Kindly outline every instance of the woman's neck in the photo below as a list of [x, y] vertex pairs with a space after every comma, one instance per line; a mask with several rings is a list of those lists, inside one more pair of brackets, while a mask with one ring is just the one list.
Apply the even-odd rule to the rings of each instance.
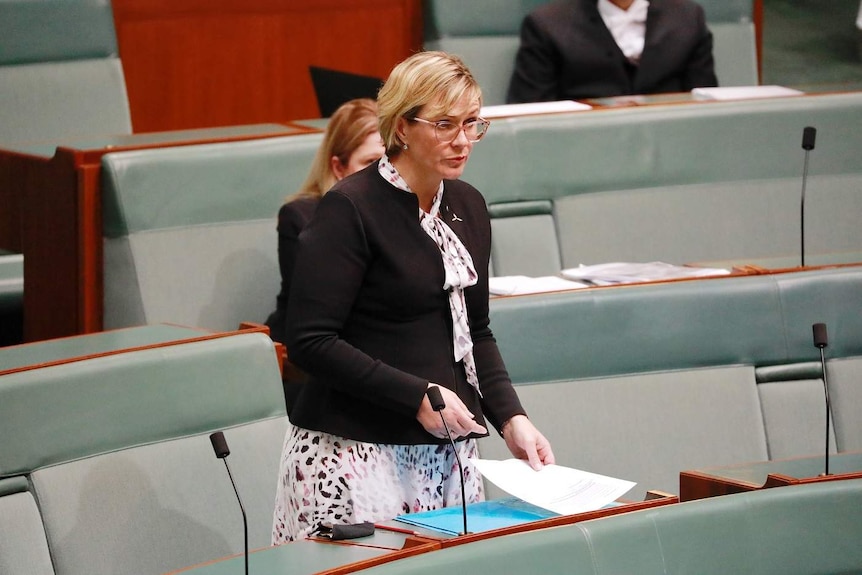
[[419, 201], [419, 207], [426, 212], [430, 212], [435, 198], [440, 186], [442, 180], [438, 177], [432, 178], [422, 178], [420, 174], [415, 168], [411, 160], [402, 154], [390, 159], [393, 165], [412, 191], [417, 197]]

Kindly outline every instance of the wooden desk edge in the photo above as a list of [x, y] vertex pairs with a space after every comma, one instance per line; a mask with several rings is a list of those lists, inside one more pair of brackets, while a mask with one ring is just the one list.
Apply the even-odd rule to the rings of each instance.
[[553, 517], [532, 522], [475, 533], [471, 533], [440, 541], [441, 546], [445, 548], [506, 535], [574, 524], [579, 522], [591, 520], [678, 503], [679, 497], [669, 494], [660, 496], [660, 492], [656, 492], [653, 498], [583, 513]]

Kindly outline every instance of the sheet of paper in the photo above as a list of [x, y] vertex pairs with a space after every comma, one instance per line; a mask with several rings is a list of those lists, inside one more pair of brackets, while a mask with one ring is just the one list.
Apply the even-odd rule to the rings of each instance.
[[661, 262], [634, 263], [622, 262], [613, 262], [586, 266], [582, 265], [575, 268], [569, 268], [562, 270], [561, 274], [564, 278], [596, 285], [606, 285], [675, 279], [705, 277], [731, 274], [730, 270], [722, 268], [711, 268], [692, 266], [682, 266]]
[[778, 97], [803, 95], [805, 93], [795, 89], [772, 85], [756, 86], [719, 87], [709, 88], [696, 88], [692, 90], [692, 94], [695, 98], [702, 99], [725, 100]]
[[589, 105], [570, 100], [563, 101], [530, 103], [487, 106], [482, 107], [480, 113], [481, 117], [488, 119], [526, 115], [566, 112], [588, 110], [593, 108]]
[[489, 278], [489, 290], [492, 295], [517, 295], [568, 290], [589, 287], [586, 283], [574, 281], [556, 276], [547, 276], [533, 277], [519, 275], [515, 276], [498, 276]]
[[557, 465], [547, 465], [535, 472], [524, 460], [510, 459], [501, 461], [476, 458], [469, 460], [484, 477], [508, 493], [529, 503], [563, 515], [580, 513], [599, 509], [616, 500], [635, 486], [634, 482], [614, 478]]

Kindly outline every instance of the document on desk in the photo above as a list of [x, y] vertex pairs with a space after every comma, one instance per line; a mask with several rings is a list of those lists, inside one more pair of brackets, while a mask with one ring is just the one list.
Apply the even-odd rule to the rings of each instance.
[[678, 279], [707, 277], [719, 275], [729, 275], [732, 271], [722, 268], [708, 268], [692, 266], [682, 266], [657, 261], [645, 263], [614, 262], [569, 268], [562, 270], [561, 275], [567, 279], [589, 283], [595, 285], [609, 285]]
[[793, 96], [803, 95], [805, 93], [796, 89], [773, 85], [760, 85], [756, 86], [736, 86], [726, 87], [696, 88], [692, 89], [692, 94], [695, 99], [716, 100], [733, 100], [759, 98], [767, 98]]
[[528, 115], [546, 114], [588, 110], [593, 109], [590, 105], [570, 100], [563, 101], [543, 102], [515, 104], [507, 104], [482, 107], [480, 114], [483, 118], [490, 119]]
[[597, 510], [611, 503], [634, 487], [636, 483], [557, 465], [546, 465], [540, 471], [533, 470], [524, 460], [512, 459], [499, 461], [474, 458], [469, 460], [484, 477], [511, 495], [537, 506], [563, 515], [567, 515]]

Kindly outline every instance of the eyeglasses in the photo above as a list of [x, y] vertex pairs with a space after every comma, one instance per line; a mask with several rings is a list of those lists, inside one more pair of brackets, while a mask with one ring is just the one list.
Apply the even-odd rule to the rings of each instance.
[[460, 131], [463, 131], [469, 142], [476, 142], [482, 139], [487, 132], [490, 125], [490, 121], [480, 118], [466, 122], [462, 126], [447, 120], [431, 121], [416, 117], [409, 119], [412, 120], [434, 126], [434, 130], [438, 143], [449, 143], [453, 141], [457, 138]]

